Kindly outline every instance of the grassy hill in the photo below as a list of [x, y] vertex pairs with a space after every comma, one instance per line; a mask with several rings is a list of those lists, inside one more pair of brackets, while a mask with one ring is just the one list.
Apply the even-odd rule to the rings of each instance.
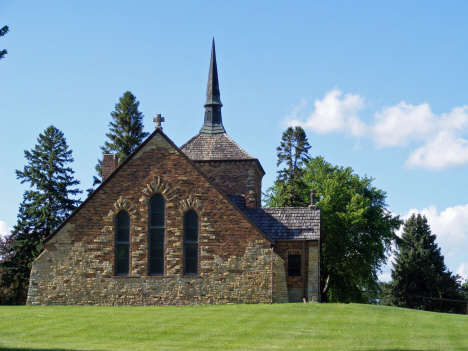
[[80, 306], [17, 307], [0, 306], [0, 350], [32, 349], [91, 350], [232, 350], [254, 349], [293, 350], [297, 349], [320, 350], [468, 350], [468, 315], [452, 315], [381, 306], [350, 304], [297, 304], [197, 306], [179, 307], [114, 307]]

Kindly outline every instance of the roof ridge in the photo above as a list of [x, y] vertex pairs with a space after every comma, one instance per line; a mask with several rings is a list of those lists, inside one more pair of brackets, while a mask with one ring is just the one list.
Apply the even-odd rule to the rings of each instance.
[[180, 147], [181, 150], [188, 144], [192, 141], [199, 136], [201, 135], [199, 133], [197, 134], [193, 137]]
[[254, 158], [249, 154], [238, 144], [231, 138], [226, 134], [228, 133], [224, 133], [225, 136], [232, 142], [243, 152], [248, 156], [252, 158]]

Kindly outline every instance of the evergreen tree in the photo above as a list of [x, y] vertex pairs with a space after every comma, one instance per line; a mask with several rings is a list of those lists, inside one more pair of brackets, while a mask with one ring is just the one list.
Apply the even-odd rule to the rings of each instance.
[[268, 205], [273, 207], [297, 207], [304, 206], [310, 201], [305, 193], [306, 186], [303, 180], [303, 176], [304, 172], [302, 167], [304, 163], [309, 160], [309, 156], [308, 152], [311, 147], [308, 142], [306, 135], [302, 127], [298, 126], [294, 128], [290, 127], [282, 134], [282, 140], [279, 147], [277, 147], [277, 166], [285, 163], [285, 168], [279, 171], [277, 179], [273, 187], [269, 188], [265, 194]]
[[24, 152], [28, 163], [22, 171], [16, 170], [17, 179], [21, 179], [21, 183], [28, 183], [33, 190], [27, 190], [24, 194], [24, 200], [20, 212], [19, 220], [21, 225], [25, 225], [30, 228], [40, 229], [43, 235], [48, 235], [79, 205], [80, 201], [71, 197], [83, 192], [76, 188], [71, 188], [81, 183], [73, 178], [74, 171], [67, 164], [73, 162], [72, 152], [69, 148], [62, 132], [53, 126], [49, 126], [44, 133], [39, 135], [38, 143], [33, 150]]
[[7, 257], [0, 263], [1, 281], [1, 286], [9, 290], [7, 303], [19, 304], [25, 302], [29, 278], [29, 272], [33, 261], [42, 251], [41, 241], [53, 232], [79, 204], [80, 200], [70, 198], [82, 192], [78, 188], [72, 188], [81, 183], [73, 178], [74, 171], [67, 164], [73, 162], [72, 153], [67, 144], [62, 132], [53, 126], [49, 126], [44, 133], [39, 135], [38, 144], [30, 151], [25, 151], [25, 157], [28, 163], [22, 171], [16, 170], [17, 179], [21, 179], [21, 183], [29, 183], [31, 190], [25, 191], [19, 211], [17, 223], [12, 231], [8, 248], [2, 256]]
[[[134, 151], [149, 134], [143, 131], [143, 114], [138, 110], [139, 104], [135, 97], [130, 91], [126, 91], [115, 106], [115, 110], [111, 114], [112, 119], [109, 124], [110, 132], [106, 134], [110, 141], [105, 141], [104, 146], [100, 147], [103, 154], [113, 153], [117, 155], [120, 164]], [[93, 186], [101, 183], [102, 167], [102, 159], [98, 159], [97, 165], [95, 167], [98, 176], [93, 178]], [[88, 189], [89, 194], [94, 189]]]
[[425, 216], [413, 214], [405, 223], [402, 236], [402, 240], [395, 254], [395, 262], [392, 272], [392, 281], [386, 289], [394, 295], [387, 299], [387, 303], [396, 306], [431, 311], [461, 313], [466, 313], [466, 305], [462, 303], [417, 298], [404, 295], [411, 295], [460, 300], [464, 299], [459, 275], [453, 276], [444, 263], [444, 259], [435, 241], [437, 236], [432, 234]]
[[[9, 30], [8, 26], [4, 26], [4, 27], [0, 29], [0, 37], [4, 36]], [[0, 59], [1, 59], [7, 54], [7, 50], [5, 49], [0, 51]]]
[[6, 259], [0, 263], [0, 304], [11, 305], [24, 304], [26, 301], [31, 267], [33, 262], [43, 250], [41, 243], [44, 238], [41, 231], [37, 230], [19, 224], [15, 227], [11, 236], [8, 251], [8, 255]]

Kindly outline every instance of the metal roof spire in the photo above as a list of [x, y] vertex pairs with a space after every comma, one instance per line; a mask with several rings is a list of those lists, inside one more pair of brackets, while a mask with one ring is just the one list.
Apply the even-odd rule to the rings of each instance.
[[205, 115], [204, 124], [200, 131], [200, 134], [208, 135], [212, 135], [226, 133], [222, 124], [221, 107], [223, 106], [220, 100], [220, 93], [216, 60], [215, 45], [214, 39], [213, 37], [211, 58], [207, 88], [205, 107]]

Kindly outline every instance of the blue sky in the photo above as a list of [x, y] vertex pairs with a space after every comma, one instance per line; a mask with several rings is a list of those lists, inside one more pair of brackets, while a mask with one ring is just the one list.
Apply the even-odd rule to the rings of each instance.
[[[25, 167], [24, 151], [34, 147], [38, 135], [51, 124], [63, 131], [75, 159], [73, 166], [82, 189], [89, 188], [115, 103], [127, 89], [139, 99], [146, 132], [154, 129], [152, 118], [159, 112], [165, 117], [164, 132], [180, 147], [202, 127], [211, 42], [215, 36], [224, 124], [227, 133], [252, 156], [259, 158], [266, 172], [263, 182], [264, 191], [276, 178], [276, 150], [283, 130], [289, 125], [303, 125], [312, 146], [311, 156], [321, 155], [332, 164], [351, 167], [359, 174], [373, 177], [375, 186], [386, 191], [389, 209], [406, 219], [412, 212], [425, 213], [440, 245], [449, 269], [468, 278], [468, 99], [466, 84], [468, 80], [468, 3], [461, 1], [438, 2], [428, 1], [358, 1], [299, 1], [293, 2], [267, 1], [174, 1], [170, 2], [90, 1], [0, 1], [0, 28], [7, 24], [11, 31], [0, 39], [0, 48], [9, 52], [0, 62], [0, 233], [5, 234], [15, 223], [19, 204], [26, 186], [16, 179], [15, 170]], [[387, 279], [391, 268], [384, 267], [382, 279]]]

